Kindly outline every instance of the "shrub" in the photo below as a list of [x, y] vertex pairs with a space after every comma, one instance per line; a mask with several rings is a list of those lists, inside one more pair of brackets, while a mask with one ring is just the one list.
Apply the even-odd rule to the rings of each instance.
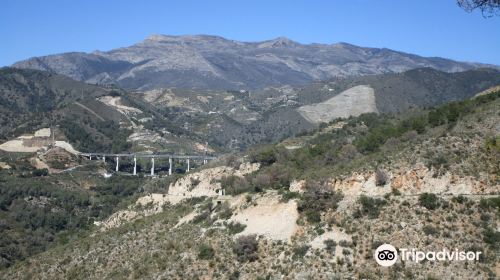
[[255, 188], [259, 188], [262, 189], [270, 187], [271, 183], [271, 177], [269, 174], [265, 173], [258, 173], [252, 180], [252, 184]]
[[420, 206], [422, 206], [430, 210], [433, 210], [438, 208], [439, 206], [439, 199], [435, 194], [429, 193], [422, 193], [419, 197], [419, 202]]
[[375, 175], [376, 185], [379, 186], [383, 186], [387, 183], [388, 179], [388, 176], [384, 170], [378, 168], [376, 171]]
[[302, 195], [302, 199], [299, 203], [298, 208], [299, 212], [304, 213], [308, 222], [312, 223], [316, 223], [320, 222], [320, 217], [321, 213], [330, 209], [336, 210], [338, 206], [338, 203], [342, 200], [343, 196], [341, 193], [330, 191], [323, 183], [317, 182], [310, 182], [306, 187], [306, 192]]
[[351, 160], [358, 156], [359, 154], [355, 146], [351, 144], [347, 144], [343, 146], [342, 147], [339, 152], [339, 159], [344, 161]]
[[346, 240], [340, 240], [338, 244], [343, 247], [352, 247], [350, 246], [354, 245]]
[[[392, 138], [395, 140], [403, 133], [416, 123], [416, 120], [412, 119], [405, 122], [405, 125], [390, 122], [386, 119], [381, 119], [372, 126], [369, 131], [364, 137], [358, 138], [355, 142], [355, 144], [360, 151], [365, 152], [372, 152], [378, 150], [379, 147], [387, 142], [387, 140]], [[421, 126], [417, 124], [419, 132], [421, 130]], [[425, 123], [423, 127], [425, 128]]]
[[197, 185], [198, 186], [201, 181], [197, 178], [190, 178], [190, 190], [194, 189]]
[[438, 235], [438, 231], [437, 228], [434, 227], [430, 225], [427, 225], [423, 227], [423, 230], [426, 235]]
[[225, 220], [229, 219], [232, 215], [233, 213], [231, 208], [230, 207], [228, 202], [221, 203], [218, 215], [218, 218], [221, 219]]
[[491, 216], [490, 215], [485, 213], [481, 213], [480, 215], [480, 219], [485, 222], [489, 221], [491, 218]]
[[382, 208], [386, 203], [386, 201], [382, 199], [374, 198], [369, 197], [362, 195], [358, 200], [362, 207], [359, 214], [367, 216], [372, 219], [377, 218], [379, 215]]
[[372, 244], [371, 248], [374, 249], [378, 248], [380, 246], [387, 242], [385, 242], [378, 240], [374, 240], [373, 242], [372, 240]]
[[500, 232], [494, 230], [490, 228], [487, 228], [483, 233], [483, 241], [486, 243], [491, 245], [495, 248], [500, 247]]
[[306, 254], [310, 247], [309, 245], [300, 245], [302, 246], [298, 246], [293, 249], [293, 258], [296, 259], [303, 258]]
[[230, 234], [233, 235], [242, 232], [246, 227], [246, 225], [236, 222], [230, 222], [232, 223], [228, 223], [227, 226], [226, 226]]
[[206, 210], [205, 210], [193, 218], [192, 222], [196, 224], [199, 224], [203, 222], [210, 222], [210, 211]]
[[446, 122], [444, 114], [439, 110], [434, 110], [430, 112], [429, 111], [428, 118], [429, 124], [434, 127], [444, 124]]
[[225, 176], [220, 179], [221, 186], [224, 190], [225, 189], [226, 194], [231, 195], [235, 195], [250, 191], [251, 187], [249, 183], [246, 179], [246, 178], [233, 175], [229, 176]]
[[401, 192], [396, 188], [392, 188], [391, 192], [393, 194], [391, 195], [397, 196], [401, 196]]
[[401, 142], [398, 138], [392, 137], [388, 139], [387, 139], [384, 145], [388, 151], [392, 150], [398, 146]]
[[416, 140], [418, 136], [418, 133], [416, 131], [412, 130], [405, 132], [401, 137], [403, 141], [410, 142], [412, 142]]
[[255, 235], [250, 235], [246, 236], [242, 236], [237, 239], [233, 247], [233, 250], [237, 257], [240, 262], [250, 262], [254, 261], [258, 259], [258, 242]]
[[198, 256], [200, 259], [207, 260], [211, 259], [214, 257], [215, 253], [214, 249], [209, 245], [207, 244], [203, 244], [199, 246], [198, 251]]
[[[288, 189], [292, 180], [293, 175], [293, 171], [285, 165], [280, 163], [277, 163], [272, 166], [268, 168], [267, 173], [269, 175], [270, 179], [269, 187], [276, 189], [279, 189], [284, 188]], [[263, 189], [267, 187], [265, 186], [261, 186]]]
[[330, 252], [335, 252], [335, 248], [337, 244], [336, 241], [335, 241], [331, 239], [326, 239], [328, 240], [324, 240], [324, 245], [325, 243], [326, 249]]
[[292, 199], [296, 199], [300, 197], [300, 194], [296, 192], [287, 191], [283, 191], [282, 193], [281, 191], [281, 196], [283, 200], [284, 201], [286, 202]]
[[486, 139], [485, 144], [485, 149], [488, 151], [493, 152], [500, 153], [500, 136], [499, 136], [495, 138], [490, 138]]
[[257, 151], [251, 152], [249, 156], [250, 160], [250, 162], [255, 163], [259, 163], [264, 166], [268, 166], [273, 164], [277, 159], [275, 152], [275, 147], [271, 146], [266, 147], [262, 148], [261, 149]]
[[489, 209], [496, 208], [499, 212], [500, 210], [500, 196], [495, 197], [489, 198], [484, 199], [484, 198], [480, 200], [479, 207], [484, 210]]
[[446, 170], [449, 166], [449, 161], [445, 154], [435, 154], [437, 155], [433, 155], [432, 158], [427, 161], [427, 167], [429, 168], [434, 167], [432, 168], [438, 169], [445, 168]]
[[452, 199], [452, 201], [458, 203], [458, 204], [462, 204], [468, 201], [468, 200], [465, 196], [461, 195], [457, 196], [454, 196]]
[[417, 132], [419, 134], [421, 134], [426, 131], [425, 130], [427, 122], [426, 118], [423, 116], [419, 116], [421, 117], [416, 117], [412, 119], [411, 120], [411, 128]]
[[321, 220], [321, 214], [317, 211], [313, 209], [307, 209], [304, 213], [308, 222], [311, 223], [319, 223]]
[[66, 167], [64, 163], [58, 160], [55, 160], [48, 162], [48, 165], [53, 168], [55, 169], [59, 169], [60, 170], [65, 169], [65, 167]]
[[37, 169], [32, 172], [33, 175], [37, 177], [47, 176], [48, 174], [48, 169], [44, 168], [42, 169]]

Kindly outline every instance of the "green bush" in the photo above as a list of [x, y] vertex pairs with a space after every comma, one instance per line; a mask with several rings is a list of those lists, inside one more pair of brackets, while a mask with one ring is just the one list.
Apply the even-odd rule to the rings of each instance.
[[438, 208], [440, 206], [439, 199], [435, 194], [429, 193], [422, 193], [419, 197], [419, 202], [420, 206], [422, 206], [430, 210], [434, 210]]
[[426, 235], [438, 235], [439, 232], [438, 232], [437, 228], [434, 227], [430, 225], [427, 225], [423, 227], [423, 230]]
[[327, 251], [334, 253], [335, 251], [336, 245], [337, 245], [336, 241], [335, 241], [331, 239], [326, 239], [328, 240], [324, 240], [324, 243]]
[[250, 184], [245, 177], [235, 176], [236, 175], [231, 175], [229, 176], [223, 176], [220, 180], [221, 187], [224, 189], [227, 195], [236, 195], [253, 190], [252, 186]]
[[494, 209], [498, 209], [500, 215], [500, 196], [496, 196], [498, 197], [484, 198], [483, 198], [480, 200], [479, 207], [484, 210]]
[[220, 206], [218, 210], [218, 218], [224, 220], [226, 220], [230, 218], [231, 217], [233, 213], [231, 208], [230, 207], [228, 202], [223, 202], [225, 203], [220, 204]]
[[438, 154], [432, 154], [430, 159], [427, 162], [427, 166], [429, 169], [432, 168], [439, 170], [442, 168], [446, 169], [450, 166], [448, 157], [445, 154], [441, 153], [436, 153]]
[[252, 262], [258, 259], [258, 249], [259, 245], [255, 235], [249, 235], [247, 236], [240, 236], [236, 241], [233, 247], [233, 251], [237, 256], [238, 260], [241, 262]]
[[484, 230], [483, 235], [483, 241], [488, 244], [493, 246], [495, 248], [499, 248], [500, 246], [500, 232], [493, 230], [495, 229], [488, 228]]
[[311, 223], [316, 223], [320, 222], [321, 218], [321, 213], [331, 209], [333, 210], [337, 209], [339, 202], [343, 199], [343, 195], [340, 193], [332, 191], [321, 182], [309, 182], [306, 188], [306, 192], [302, 195], [301, 199], [298, 204], [298, 211], [302, 213], [306, 216], [307, 221]]
[[485, 144], [485, 149], [488, 151], [493, 152], [500, 153], [500, 136], [495, 137], [497, 138], [490, 138], [486, 139]]
[[465, 197], [466, 196], [460, 195], [458, 196], [454, 196], [451, 200], [456, 203], [461, 204], [463, 204], [469, 200]]
[[301, 196], [298, 192], [294, 192], [285, 190], [280, 193], [283, 200], [286, 202], [290, 200], [300, 198]]
[[377, 218], [379, 215], [382, 208], [386, 205], [386, 201], [384, 199], [374, 198], [368, 197], [363, 195], [357, 200], [361, 204], [361, 208], [358, 215], [367, 216], [371, 219]]
[[309, 245], [302, 245], [293, 248], [293, 258], [296, 259], [300, 259], [304, 257], [308, 251], [310, 247]]
[[276, 148], [273, 146], [267, 146], [255, 151], [251, 152], [249, 156], [250, 160], [250, 162], [255, 163], [259, 163], [264, 166], [268, 166], [274, 163], [277, 159], [275, 151]]
[[383, 170], [379, 168], [377, 168], [375, 175], [375, 179], [377, 187], [378, 186], [383, 186], [388, 182], [389, 178], [386, 172]]
[[311, 223], [317, 223], [321, 222], [321, 214], [316, 210], [312, 209], [308, 209], [304, 211], [304, 213], [308, 222]]
[[242, 232], [246, 227], [246, 225], [236, 222], [231, 222], [226, 225], [228, 226], [226, 226], [229, 233], [229, 234], [233, 235]]
[[198, 251], [198, 258], [204, 260], [209, 260], [213, 258], [215, 254], [215, 252], [213, 248], [209, 245], [207, 244], [203, 244], [199, 246]]
[[33, 176], [40, 177], [47, 176], [49, 174], [48, 169], [44, 168], [42, 169], [36, 169], [32, 172]]
[[56, 160], [48, 162], [48, 165], [53, 168], [56, 169], [62, 170], [66, 168], [66, 166], [64, 162]]

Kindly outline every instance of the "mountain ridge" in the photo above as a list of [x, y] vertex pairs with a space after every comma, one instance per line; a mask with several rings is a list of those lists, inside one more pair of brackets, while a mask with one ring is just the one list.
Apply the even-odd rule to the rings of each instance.
[[99, 84], [116, 84], [127, 89], [144, 90], [166, 87], [210, 89], [260, 89], [267, 86], [286, 85], [302, 85], [318, 80], [326, 80], [334, 78], [389, 73], [397, 73], [417, 68], [428, 67], [447, 72], [457, 72], [484, 67], [498, 68], [498, 66], [471, 62], [460, 62], [438, 57], [425, 57], [384, 48], [368, 48], [342, 42], [331, 44], [321, 44], [317, 43], [303, 44], [284, 37], [255, 42], [243, 42], [212, 35], [193, 35], [177, 36], [154, 34], [136, 44], [107, 51], [81, 52], [72, 52], [31, 58], [15, 63], [12, 67], [42, 70], [66, 75], [76, 80]]

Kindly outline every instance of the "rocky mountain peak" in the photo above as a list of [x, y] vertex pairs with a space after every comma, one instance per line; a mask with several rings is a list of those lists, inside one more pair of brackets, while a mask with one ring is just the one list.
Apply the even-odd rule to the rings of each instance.
[[213, 35], [187, 35], [177, 36], [154, 34], [137, 44], [104, 52], [84, 53], [66, 53], [53, 55], [41, 58], [33, 58], [15, 63], [13, 67], [43, 70], [65, 75], [78, 80], [93, 83], [107, 82], [127, 88], [144, 90], [169, 87], [215, 89], [261, 89], [269, 86], [292, 85], [303, 85], [316, 80], [325, 80], [333, 78], [363, 75], [401, 72], [422, 67], [428, 67], [447, 72], [457, 72], [482, 67], [492, 67], [485, 64], [462, 62], [441, 58], [419, 56], [386, 49], [366, 48], [345, 43], [331, 45], [321, 44], [302, 44], [285, 37], [259, 42], [240, 42]]
[[293, 47], [301, 44], [285, 37], [278, 37], [276, 38], [268, 41], [262, 42], [264, 43], [259, 44], [259, 48], [274, 48]]

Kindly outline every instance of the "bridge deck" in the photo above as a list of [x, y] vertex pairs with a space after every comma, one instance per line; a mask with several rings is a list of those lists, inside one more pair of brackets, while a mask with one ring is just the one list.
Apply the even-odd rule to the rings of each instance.
[[109, 157], [114, 157], [147, 158], [161, 158], [184, 159], [189, 159], [212, 160], [217, 158], [212, 156], [196, 155], [186, 155], [164, 154], [142, 154], [130, 153], [126, 154], [122, 153], [123, 154], [103, 153], [79, 153], [80, 156], [84, 156], [88, 157], [92, 156]]

